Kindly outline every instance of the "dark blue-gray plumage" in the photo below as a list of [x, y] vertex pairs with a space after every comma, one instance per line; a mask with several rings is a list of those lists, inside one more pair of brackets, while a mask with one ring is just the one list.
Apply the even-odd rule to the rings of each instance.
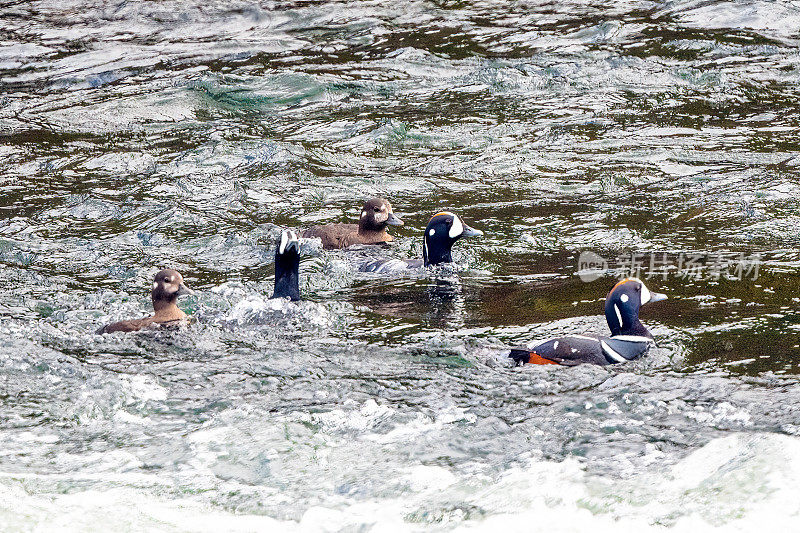
[[608, 294], [605, 305], [605, 315], [612, 336], [586, 335], [572, 335], [548, 341], [531, 348], [525, 346], [513, 348], [508, 355], [517, 363], [575, 365], [586, 363], [601, 365], [621, 363], [636, 359], [645, 354], [653, 343], [652, 335], [639, 319], [639, 312], [642, 305], [666, 299], [666, 295], [651, 292], [638, 278], [628, 278], [617, 283]]

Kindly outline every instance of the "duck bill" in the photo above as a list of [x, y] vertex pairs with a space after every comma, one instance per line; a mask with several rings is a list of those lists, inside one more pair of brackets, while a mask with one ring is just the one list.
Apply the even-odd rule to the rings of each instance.
[[182, 283], [181, 283], [178, 288], [177, 292], [175, 294], [176, 296], [193, 295], [194, 295], [194, 291], [192, 290]]
[[299, 242], [298, 240], [294, 239], [288, 241], [284, 250], [284, 253], [289, 250], [293, 250], [297, 253], [299, 254], [300, 247]]
[[485, 234], [480, 230], [475, 229], [465, 224], [462, 232], [461, 237], [473, 237], [482, 236]]
[[389, 213], [388, 216], [387, 220], [384, 222], [388, 225], [393, 226], [403, 226], [404, 222], [398, 217], [393, 214], [394, 213]]
[[651, 303], [660, 301], [668, 299], [667, 295], [660, 293], [651, 292], [651, 297], [648, 303]]

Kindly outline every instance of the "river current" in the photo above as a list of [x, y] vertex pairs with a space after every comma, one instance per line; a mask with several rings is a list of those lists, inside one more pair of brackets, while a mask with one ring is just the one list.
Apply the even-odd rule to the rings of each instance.
[[[784, 0], [569, 1], [109, 1], [0, 1], [0, 528], [4, 531], [792, 531], [800, 521], [800, 2]], [[670, 299], [642, 308], [658, 346], [640, 361], [612, 367], [510, 366], [502, 348], [528, 341], [581, 332], [604, 333], [603, 298], [620, 275], [635, 274]], [[387, 197], [406, 226], [391, 229], [397, 241], [380, 250], [323, 251], [316, 241], [302, 241], [301, 304], [270, 300], [275, 240], [281, 229], [356, 220], [364, 199]], [[422, 233], [431, 214], [450, 209], [485, 235], [455, 244], [456, 265], [410, 277], [357, 273], [356, 258], [422, 256]], [[153, 274], [163, 267], [177, 268], [195, 293], [178, 304], [197, 319], [186, 329], [96, 336], [103, 323], [148, 315]]]

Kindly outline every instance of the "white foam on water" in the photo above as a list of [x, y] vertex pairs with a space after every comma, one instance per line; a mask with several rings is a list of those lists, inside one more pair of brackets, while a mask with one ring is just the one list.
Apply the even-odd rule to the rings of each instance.
[[239, 515], [219, 510], [185, 499], [168, 499], [130, 488], [117, 488], [109, 490], [92, 490], [61, 494], [30, 494], [24, 483], [11, 479], [1, 479], [0, 484], [0, 523], [5, 531], [46, 531], [81, 532], [130, 531], [210, 532], [221, 531], [241, 532], [264, 531], [292, 531], [297, 529], [294, 523], [278, 521], [265, 516], [249, 515]]
[[225, 318], [228, 320], [234, 321], [240, 325], [251, 323], [262, 323], [277, 314], [286, 314], [293, 311], [292, 303], [283, 298], [266, 299], [258, 294], [251, 294], [238, 302], [231, 310]]
[[129, 403], [133, 402], [162, 401], [167, 398], [167, 389], [161, 385], [157, 384], [152, 376], [140, 375], [133, 375], [128, 377], [124, 381]]
[[800, 27], [800, 8], [794, 3], [779, 3], [763, 1], [742, 0], [735, 2], [696, 2], [692, 1], [671, 3], [670, 10], [675, 14], [677, 19], [690, 26], [704, 28], [724, 28], [757, 30], [784, 36], [796, 36]]
[[[57, 529], [67, 531], [141, 530], [162, 531], [331, 531], [354, 530], [387, 531], [628, 531], [791, 531], [800, 515], [800, 438], [773, 434], [741, 433], [713, 440], [671, 466], [663, 465], [654, 451], [651, 465], [628, 477], [589, 473], [578, 457], [552, 462], [534, 451], [500, 471], [478, 460], [456, 468], [443, 464], [424, 464], [410, 455], [401, 465], [394, 447], [405, 448], [404, 442], [377, 442], [373, 439], [332, 438], [305, 432], [302, 422], [295, 427], [209, 427], [191, 434], [187, 440], [195, 455], [186, 474], [197, 491], [181, 491], [177, 498], [169, 478], [133, 474], [84, 475], [73, 471], [57, 475], [0, 474], [0, 523], [13, 530]], [[334, 410], [309, 422], [324, 430], [370, 432], [376, 424], [396, 416], [394, 409], [369, 400], [351, 409]], [[244, 490], [253, 498], [299, 510], [294, 519], [231, 510], [237, 505], [226, 505], [226, 497]], [[246, 473], [247, 463], [237, 463], [237, 453], [247, 456], [256, 451], [271, 471]], [[464, 415], [453, 411], [430, 424], [464, 423]], [[410, 425], [404, 437], [420, 436], [417, 420], [397, 425]], [[348, 489], [342, 491], [342, 480], [352, 476]], [[280, 435], [286, 430], [293, 435], [288, 443]], [[301, 493], [312, 501], [296, 500]], [[243, 421], [255, 413], [242, 412]]]
[[441, 431], [446, 425], [462, 421], [474, 424], [476, 416], [470, 413], [465, 413], [463, 409], [454, 407], [448, 407], [439, 412], [435, 418], [419, 413], [411, 420], [403, 424], [399, 424], [388, 432], [380, 434], [376, 433], [365, 435], [364, 439], [384, 444], [410, 442], [424, 435]]
[[240, 326], [249, 325], [264, 325], [277, 327], [281, 324], [285, 326], [288, 322], [282, 323], [281, 320], [290, 317], [302, 320], [302, 324], [322, 327], [330, 325], [332, 317], [328, 310], [323, 305], [308, 301], [293, 302], [286, 298], [270, 298], [257, 294], [249, 294], [237, 302], [221, 320]]
[[301, 412], [297, 413], [297, 418], [303, 421], [316, 424], [320, 424], [324, 429], [331, 430], [350, 430], [363, 431], [372, 428], [382, 420], [390, 418], [393, 414], [394, 410], [384, 405], [380, 405], [372, 399], [368, 399], [358, 410], [345, 410], [337, 409], [322, 413], [309, 413]]

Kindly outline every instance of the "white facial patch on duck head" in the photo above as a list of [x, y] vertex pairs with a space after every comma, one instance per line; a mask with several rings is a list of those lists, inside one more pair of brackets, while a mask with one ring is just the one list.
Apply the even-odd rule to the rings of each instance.
[[154, 282], [153, 285], [153, 289], [159, 288], [158, 287], [158, 282]]
[[431, 236], [435, 235], [435, 229], [433, 228], [432, 227], [429, 231], [429, 236]]
[[651, 300], [651, 294], [648, 288], [642, 283], [641, 284], [641, 305], [645, 304]]
[[[290, 230], [284, 230], [281, 235], [281, 241], [279, 247], [279, 254], [284, 254], [287, 248], [290, 243], [297, 243], [298, 239], [297, 235], [294, 231]], [[299, 249], [299, 242], [297, 246]]]
[[362, 211], [361, 214], [360, 218], [362, 218], [362, 219], [367, 215], [367, 211]]
[[386, 206], [382, 206], [379, 211], [375, 211], [374, 219], [377, 223], [381, 223], [386, 221], [387, 220], [389, 215], [387, 211]]
[[288, 231], [283, 231], [281, 235], [281, 240], [279, 248], [279, 254], [284, 254], [286, 246], [288, 243]]
[[463, 233], [464, 229], [463, 223], [462, 223], [457, 215], [453, 214], [453, 218], [451, 226], [449, 232], [449, 236], [454, 239], [458, 237]]
[[[638, 289], [640, 296], [640, 306], [652, 300], [652, 295], [650, 291], [640, 279], [632, 276], [631, 278], [627, 278], [621, 281], [612, 289], [612, 293], [622, 286], [630, 284], [638, 284]], [[620, 294], [620, 300], [624, 303], [629, 302], [627, 294]]]

